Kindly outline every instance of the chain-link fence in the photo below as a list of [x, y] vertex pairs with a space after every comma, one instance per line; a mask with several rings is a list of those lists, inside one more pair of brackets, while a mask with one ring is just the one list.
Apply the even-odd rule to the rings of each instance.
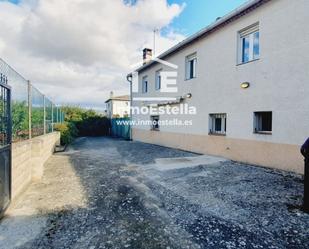
[[[42, 135], [53, 131], [53, 125], [56, 123], [60, 123], [64, 122], [64, 114], [59, 106], [57, 106], [53, 103], [27, 80], [0, 58], [0, 77], [4, 77], [7, 79], [7, 83], [11, 88], [12, 125], [12, 138], [13, 142], [29, 139], [33, 137]], [[0, 116], [3, 116], [1, 112]]]

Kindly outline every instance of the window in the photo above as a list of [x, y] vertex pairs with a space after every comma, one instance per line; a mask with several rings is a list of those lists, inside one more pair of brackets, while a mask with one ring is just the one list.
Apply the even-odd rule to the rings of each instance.
[[257, 133], [262, 133], [271, 134], [272, 130], [272, 112], [255, 112], [254, 115], [254, 132]]
[[244, 63], [258, 59], [260, 54], [259, 43], [259, 28], [258, 24], [251, 26], [242, 31], [239, 32], [240, 41], [239, 62], [240, 63]]
[[210, 114], [210, 129], [209, 134], [213, 134], [224, 135], [226, 134], [226, 114], [224, 113], [220, 114]]
[[151, 120], [152, 122], [151, 126], [151, 130], [154, 130], [159, 131], [159, 116], [151, 116]]
[[161, 88], [161, 76], [160, 74], [162, 70], [158, 70], [157, 72], [156, 70], [155, 77], [155, 88], [156, 90], [160, 90]]
[[192, 79], [196, 77], [196, 68], [197, 60], [196, 53], [193, 54], [186, 57], [186, 78], [187, 80]]
[[148, 78], [146, 75], [144, 78], [143, 76], [142, 83], [142, 93], [147, 93], [148, 91]]

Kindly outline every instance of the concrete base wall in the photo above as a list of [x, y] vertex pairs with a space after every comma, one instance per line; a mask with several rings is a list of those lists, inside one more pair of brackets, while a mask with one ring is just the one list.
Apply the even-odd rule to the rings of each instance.
[[60, 132], [54, 132], [49, 134], [48, 134], [33, 138], [33, 139], [15, 143], [12, 144], [12, 199], [16, 198], [32, 181], [39, 181], [42, 177], [44, 168], [44, 164], [48, 158], [53, 154], [54, 148], [60, 141]]
[[198, 153], [215, 155], [224, 157], [236, 161], [290, 171], [302, 174], [304, 173], [304, 161], [299, 151], [300, 149], [298, 145], [280, 144], [276, 143], [230, 138], [223, 136], [198, 135], [178, 133], [152, 131], [139, 129], [132, 129], [133, 140], [145, 142], [194, 152]]

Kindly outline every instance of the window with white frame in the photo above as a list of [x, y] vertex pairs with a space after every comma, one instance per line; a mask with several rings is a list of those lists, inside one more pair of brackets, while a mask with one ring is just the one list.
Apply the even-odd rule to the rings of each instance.
[[196, 72], [197, 58], [197, 54], [195, 53], [193, 54], [192, 54], [186, 57], [186, 78], [187, 80], [191, 79], [196, 78]]
[[262, 133], [271, 134], [272, 130], [272, 112], [270, 111], [265, 111], [263, 112], [254, 112], [254, 132], [257, 133]]
[[160, 74], [162, 70], [158, 70], [157, 72], [156, 70], [155, 77], [155, 88], [156, 90], [160, 90], [161, 88], [161, 76]]
[[260, 25], [256, 24], [254, 25], [249, 27], [239, 32], [239, 63], [244, 63], [258, 59], [259, 59], [260, 53], [260, 40], [259, 38], [260, 34], [259, 30], [259, 26]]
[[151, 126], [151, 130], [154, 130], [159, 131], [159, 116], [151, 116], [151, 123], [152, 121]]
[[210, 127], [209, 134], [214, 134], [225, 135], [226, 133], [226, 113], [217, 113], [215, 114], [211, 114], [209, 115], [210, 119], [209, 121]]
[[148, 91], [148, 77], [146, 76], [145, 75], [142, 79], [142, 93], [147, 93]]

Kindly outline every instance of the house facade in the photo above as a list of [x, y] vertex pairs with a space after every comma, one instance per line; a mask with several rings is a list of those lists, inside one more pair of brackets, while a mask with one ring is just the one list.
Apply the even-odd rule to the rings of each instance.
[[[148, 97], [176, 97], [176, 101], [171, 103], [172, 106], [183, 105], [196, 107], [196, 114], [154, 115], [140, 113], [132, 115], [132, 120], [167, 120], [190, 121], [188, 125], [150, 125], [145, 124], [133, 125], [131, 139], [195, 152], [221, 156], [237, 161], [303, 173], [303, 159], [299, 152], [300, 146], [309, 135], [309, 30], [307, 26], [309, 22], [309, 0], [253, 0], [244, 5], [162, 54], [159, 58], [179, 67], [173, 70], [169, 65], [153, 61], [148, 62], [138, 69], [138, 92], [133, 93], [132, 106], [168, 105], [169, 101], [139, 100]], [[165, 93], [160, 90], [160, 72], [176, 70], [177, 92]]]
[[114, 96], [112, 92], [111, 91], [110, 97], [109, 99], [105, 101], [106, 109], [106, 114], [109, 119], [118, 117], [120, 118], [127, 117], [130, 115], [130, 99], [129, 95], [118, 96]]

